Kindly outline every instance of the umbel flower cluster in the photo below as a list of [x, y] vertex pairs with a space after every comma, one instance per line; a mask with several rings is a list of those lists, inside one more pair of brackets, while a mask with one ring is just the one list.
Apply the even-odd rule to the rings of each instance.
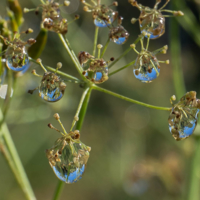
[[[118, 45], [123, 45], [131, 36], [122, 25], [123, 16], [122, 18], [117, 11], [112, 10], [113, 6], [119, 6], [116, 1], [109, 5], [101, 4], [100, 0], [91, 0], [90, 3], [84, 0], [80, 0], [84, 6], [83, 9], [91, 15], [95, 28], [94, 50], [92, 54], [81, 50], [77, 56], [71, 48], [69, 42], [65, 36], [68, 31], [68, 20], [61, 16], [60, 7], [70, 5], [70, 1], [65, 1], [61, 6], [57, 1], [51, 0], [41, 0], [42, 4], [35, 9], [24, 9], [24, 13], [34, 10], [37, 15], [41, 9], [42, 14], [41, 25], [41, 30], [36, 39], [30, 39], [25, 42], [20, 38], [21, 34], [7, 31], [7, 21], [2, 19], [3, 23], [1, 32], [2, 46], [4, 42], [2, 54], [3, 58], [1, 60], [3, 64], [0, 70], [1, 84], [2, 86], [5, 75], [6, 68], [15, 72], [23, 71], [29, 69], [29, 63], [33, 62], [41, 66], [44, 71], [43, 75], [36, 74], [36, 70], [32, 70], [32, 74], [40, 78], [41, 80], [38, 87], [27, 92], [33, 94], [34, 90], [38, 90], [38, 95], [44, 100], [50, 102], [55, 102], [62, 99], [67, 86], [65, 82], [70, 82], [79, 83], [85, 89], [82, 96], [69, 133], [65, 129], [57, 113], [53, 116], [61, 125], [63, 132], [55, 128], [52, 124], [47, 124], [50, 128], [55, 130], [63, 136], [56, 140], [55, 144], [50, 149], [46, 150], [46, 155], [53, 170], [57, 177], [62, 181], [68, 183], [73, 183], [80, 180], [85, 170], [91, 148], [87, 146], [80, 141], [80, 133], [75, 128], [76, 123], [80, 123], [79, 116], [83, 105], [90, 93], [92, 89], [100, 90], [118, 97], [121, 96], [95, 86], [108, 80], [113, 73], [109, 74], [109, 70], [122, 56], [117, 59], [111, 58], [110, 61], [105, 61], [103, 57], [110, 41]], [[174, 11], [164, 9], [170, 0], [166, 0], [165, 4], [159, 8], [158, 7], [162, 0], [157, 0], [153, 9], [142, 5], [134, 0], [127, 0], [131, 5], [137, 7], [140, 11], [140, 16], [131, 20], [134, 24], [138, 19], [141, 33], [138, 38], [134, 43], [130, 45], [130, 49], [127, 53], [132, 49], [138, 54], [135, 60], [115, 72], [116, 73], [129, 66], [133, 66], [133, 75], [143, 83], [151, 83], [159, 76], [161, 69], [160, 63], [169, 64], [169, 60], [163, 61], [158, 60], [157, 55], [161, 53], [166, 54], [168, 47], [167, 45], [152, 52], [149, 49], [150, 40], [160, 38], [165, 32], [165, 18], [170, 16], [162, 14], [165, 12], [170, 13], [175, 16], [181, 16], [184, 14], [180, 11]], [[168, 121], [170, 131], [175, 140], [181, 140], [190, 136], [194, 131], [197, 123], [200, 105], [200, 100], [196, 98], [196, 92], [192, 91], [187, 93], [180, 99], [178, 103], [174, 104], [175, 96], [171, 97], [172, 108], [160, 108], [171, 112]], [[46, 31], [52, 31], [58, 34], [80, 75], [82, 76], [82, 81], [70, 75], [65, 74], [68, 80], [64, 80], [59, 76], [64, 74], [59, 71], [62, 67], [62, 63], [58, 63], [56, 69], [43, 65], [42, 60], [35, 55], [35, 48], [39, 53], [45, 45], [40, 41], [45, 41], [47, 36]], [[98, 32], [99, 28], [109, 28], [108, 40], [105, 46], [97, 43]], [[141, 45], [141, 49], [139, 52], [135, 47], [139, 41]], [[25, 33], [31, 33], [32, 29], [28, 29]], [[149, 105], [143, 103], [142, 105], [149, 107]], [[75, 20], [80, 17], [76, 14]], [[28, 51], [26, 46], [31, 46]], [[138, 103], [132, 99], [131, 102]], [[146, 46], [143, 45], [146, 39]], [[96, 49], [98, 52], [96, 56]]]

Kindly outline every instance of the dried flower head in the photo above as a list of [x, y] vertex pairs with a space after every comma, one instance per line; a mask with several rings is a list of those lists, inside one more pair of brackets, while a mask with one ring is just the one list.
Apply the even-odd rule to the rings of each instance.
[[84, 52], [80, 52], [78, 56], [80, 63], [83, 68], [83, 75], [88, 79], [94, 83], [99, 84], [105, 82], [107, 79], [108, 81], [108, 66], [106, 61], [105, 61], [101, 58], [96, 58], [89, 54], [90, 53]]
[[56, 141], [52, 148], [46, 150], [46, 155], [49, 161], [49, 163], [53, 170], [55, 174], [60, 180], [70, 184], [75, 182], [81, 179], [86, 167], [87, 162], [89, 157], [89, 152], [91, 148], [87, 146], [80, 141], [80, 134], [78, 130], [72, 131], [68, 133], [66, 131], [64, 128], [63, 124], [61, 123], [60, 118], [56, 118], [57, 120], [60, 124], [64, 132], [64, 133], [55, 128], [52, 124], [48, 124], [48, 127], [57, 131], [61, 133], [63, 136], [57, 140]]
[[194, 131], [196, 127], [197, 123], [200, 106], [200, 100], [196, 98], [196, 92], [192, 91], [191, 92], [187, 92], [180, 100], [177, 104], [173, 105], [168, 121], [169, 123], [169, 128], [172, 135], [177, 141], [185, 139], [189, 137]]
[[[136, 0], [129, 0], [129, 3], [133, 6], [137, 7], [141, 12], [138, 21], [139, 19], [140, 29], [142, 30], [140, 31], [145, 33], [145, 35], [150, 34], [150, 39], [155, 39], [161, 37], [165, 32], [165, 17], [169, 17], [169, 15], [163, 15], [162, 12], [166, 12], [171, 13], [175, 16], [183, 16], [184, 14], [180, 11], [176, 11], [166, 10], [164, 9], [169, 2], [171, 0], [166, 0], [166, 3], [160, 8], [158, 8], [158, 6], [161, 1], [162, 0], [156, 1], [154, 8], [152, 8], [146, 7], [140, 4], [138, 4]], [[132, 23], [135, 23], [136, 19], [132, 19]]]

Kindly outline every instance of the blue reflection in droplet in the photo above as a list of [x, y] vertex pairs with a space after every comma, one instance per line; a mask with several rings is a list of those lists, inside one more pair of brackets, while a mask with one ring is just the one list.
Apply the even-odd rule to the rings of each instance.
[[[153, 68], [152, 67], [152, 71], [150, 74], [148, 71], [144, 74], [140, 73], [137, 75], [136, 76], [135, 71], [138, 69], [134, 69], [133, 71], [136, 78], [143, 82], [149, 82], [157, 78], [158, 75], [157, 74], [155, 69]], [[160, 69], [157, 69], [158, 73], [160, 73]]]
[[[85, 170], [85, 165], [84, 165], [80, 168], [75, 168], [77, 169], [73, 172], [69, 173], [67, 169], [54, 166], [52, 167], [54, 172], [59, 179], [64, 182], [68, 183], [72, 183], [76, 182], [81, 179], [83, 174]], [[58, 170], [63, 170], [61, 171]]]
[[[54, 90], [50, 92], [49, 90], [45, 93], [41, 90], [39, 88], [39, 92], [41, 96], [41, 98], [47, 101], [51, 102], [55, 102], [61, 99], [63, 96], [62, 92], [58, 89], [60, 88], [55, 88]], [[56, 94], [60, 93], [59, 94], [59, 95]]]
[[102, 72], [96, 72], [95, 77], [95, 81], [100, 81], [101, 80], [103, 76]]
[[[187, 119], [189, 120], [188, 124], [189, 122], [192, 126], [193, 127], [185, 126], [184, 129], [178, 130], [180, 140], [181, 139], [183, 139], [189, 137], [194, 131], [195, 130], [198, 118], [198, 115], [200, 110], [198, 108], [194, 119], [191, 120]], [[174, 126], [171, 126], [169, 123], [169, 129], [171, 133], [172, 131], [173, 128], [174, 130]], [[171, 121], [174, 122], [174, 119]]]
[[126, 42], [126, 37], [121, 37], [119, 38], [114, 40], [115, 43], [119, 45], [120, 45]]
[[99, 18], [94, 19], [94, 24], [98, 27], [102, 27], [100, 28], [107, 27], [113, 22], [114, 18], [113, 16], [111, 19], [110, 17], [110, 22], [109, 23], [104, 21], [105, 20], [103, 20]]
[[160, 35], [153, 35], [151, 32], [143, 30], [143, 31], [140, 32], [145, 35], [146, 38], [148, 38], [147, 34], [150, 34], [150, 39], [156, 39], [160, 37], [160, 36], [164, 34], [165, 30], [163, 30], [158, 34]]
[[14, 67], [13, 65], [12, 58], [8, 58], [6, 61], [6, 66], [10, 69], [17, 72], [24, 71], [25, 70], [26, 71], [29, 67], [29, 61], [28, 56], [25, 60], [25, 62], [26, 64], [22, 66], [20, 66]]

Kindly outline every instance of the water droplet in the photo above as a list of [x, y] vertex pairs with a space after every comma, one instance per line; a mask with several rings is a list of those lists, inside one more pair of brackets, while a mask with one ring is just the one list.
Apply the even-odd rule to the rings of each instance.
[[99, 7], [93, 11], [94, 24], [99, 27], [106, 27], [112, 24], [112, 23], [115, 19], [115, 17], [116, 13], [111, 9], [108, 7], [104, 5], [101, 5], [99, 9]]
[[41, 83], [39, 87], [39, 96], [43, 99], [50, 102], [55, 102], [59, 100], [63, 97], [66, 86], [66, 84], [55, 74], [50, 72], [46, 72], [43, 77]]
[[191, 135], [194, 131], [196, 127], [198, 118], [198, 116], [200, 109], [200, 100], [196, 99], [196, 92], [188, 92], [187, 94], [182, 97], [178, 103], [173, 106], [175, 107], [173, 107], [168, 120], [169, 124], [169, 129], [172, 134], [173, 137], [178, 141], [184, 139], [185, 139]]
[[111, 28], [110, 31], [109, 36], [112, 42], [113, 41], [115, 43], [120, 45], [125, 43], [127, 40], [129, 36], [129, 33], [125, 30], [123, 26], [119, 25], [119, 26]]
[[154, 55], [154, 54], [148, 51], [144, 50], [138, 55], [138, 56], [134, 65], [134, 69], [133, 71], [136, 78], [145, 83], [153, 82], [151, 81], [155, 79], [159, 76], [160, 70], [160, 66], [157, 59]]
[[89, 157], [89, 153], [85, 145], [81, 143], [77, 143], [71, 142], [69, 138], [63, 137], [56, 141], [54, 146], [50, 149], [45, 151], [50, 164], [55, 174], [60, 180], [70, 184], [76, 182], [81, 179], [86, 167], [87, 162]]
[[56, 32], [57, 33], [66, 34], [68, 30], [68, 24], [66, 19], [62, 18], [61, 14], [60, 16], [60, 11], [59, 4], [54, 2], [50, 2], [46, 4], [41, 5], [43, 6], [43, 10], [42, 15], [43, 23], [42, 21], [44, 28], [45, 28], [50, 31]]
[[144, 32], [146, 34], [150, 34], [150, 39], [156, 39], [162, 36], [165, 32], [165, 19], [161, 13], [159, 12], [154, 13], [156, 12], [149, 11], [147, 12], [143, 10], [140, 15], [139, 20], [140, 28], [141, 32]]
[[29, 58], [27, 52], [26, 54], [25, 45], [24, 47], [17, 49], [13, 49], [12, 47], [8, 47], [7, 51], [6, 52], [6, 66], [10, 69], [14, 71], [18, 71], [17, 72], [25, 70], [29, 67]]
[[96, 84], [99, 84], [104, 82], [109, 79], [108, 74], [108, 67], [106, 62], [101, 58], [95, 58], [88, 53], [86, 52], [80, 52], [79, 55], [79, 60], [82, 66], [84, 71], [83, 74], [85, 77]]

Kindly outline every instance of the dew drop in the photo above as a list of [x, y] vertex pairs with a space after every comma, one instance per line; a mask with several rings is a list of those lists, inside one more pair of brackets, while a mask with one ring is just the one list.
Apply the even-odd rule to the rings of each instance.
[[25, 70], [28, 68], [29, 68], [29, 58], [27, 52], [26, 54], [25, 46], [23, 47], [18, 51], [19, 50], [15, 50], [11, 47], [8, 47], [6, 54], [6, 66], [10, 69], [17, 72]]
[[68, 24], [66, 19], [62, 18], [62, 16], [60, 14], [60, 10], [59, 5], [54, 2], [50, 2], [46, 4], [43, 4], [43, 8], [42, 17], [43, 20], [42, 23], [45, 29], [52, 31], [57, 33], [66, 34], [68, 30]]
[[134, 69], [133, 71], [136, 78], [145, 83], [153, 82], [151, 81], [155, 79], [159, 76], [160, 70], [160, 66], [156, 57], [150, 52], [146, 51], [142, 51], [138, 56], [134, 65]]
[[50, 72], [46, 72], [43, 77], [41, 83], [39, 87], [39, 96], [46, 101], [51, 102], [55, 102], [59, 100], [63, 97], [66, 86], [66, 84], [55, 74]]
[[151, 13], [151, 12], [142, 11], [139, 18], [139, 21], [141, 33], [145, 32], [146, 38], [147, 36], [146, 34], [150, 34], [150, 39], [156, 39], [162, 36], [165, 32], [165, 19], [162, 14], [158, 12], [156, 13]]
[[170, 114], [168, 121], [169, 125], [169, 129], [172, 134], [172, 135], [177, 141], [185, 139], [189, 137], [194, 131], [196, 127], [198, 119], [198, 115], [200, 110], [200, 101], [197, 99], [196, 98], [196, 92], [193, 92], [193, 94], [195, 95], [193, 98], [189, 99], [188, 97], [186, 98], [184, 98], [190, 94], [192, 94], [192, 91], [187, 93], [181, 98], [179, 102], [175, 105], [174, 106]]
[[108, 74], [108, 66], [106, 62], [101, 58], [95, 58], [88, 53], [86, 52], [80, 52], [79, 55], [79, 60], [84, 71], [83, 75], [88, 79], [96, 84], [99, 84], [104, 82], [109, 79]]
[[119, 25], [119, 26], [111, 28], [110, 31], [109, 35], [110, 39], [110, 40], [119, 45], [124, 44], [127, 40], [129, 36], [129, 33], [125, 30], [123, 26]]
[[98, 27], [106, 27], [112, 24], [112, 23], [115, 19], [115, 12], [111, 9], [104, 5], [101, 5], [99, 9], [99, 7], [93, 11], [94, 24]]
[[71, 142], [67, 141], [70, 140], [65, 138], [67, 137], [62, 137], [56, 141], [54, 146], [50, 149], [46, 150], [46, 154], [49, 161], [49, 163], [53, 170], [56, 176], [62, 181], [70, 184], [76, 182], [81, 179], [86, 167], [87, 162], [89, 157], [89, 153], [84, 144], [80, 143], [74, 143], [70, 141]]

